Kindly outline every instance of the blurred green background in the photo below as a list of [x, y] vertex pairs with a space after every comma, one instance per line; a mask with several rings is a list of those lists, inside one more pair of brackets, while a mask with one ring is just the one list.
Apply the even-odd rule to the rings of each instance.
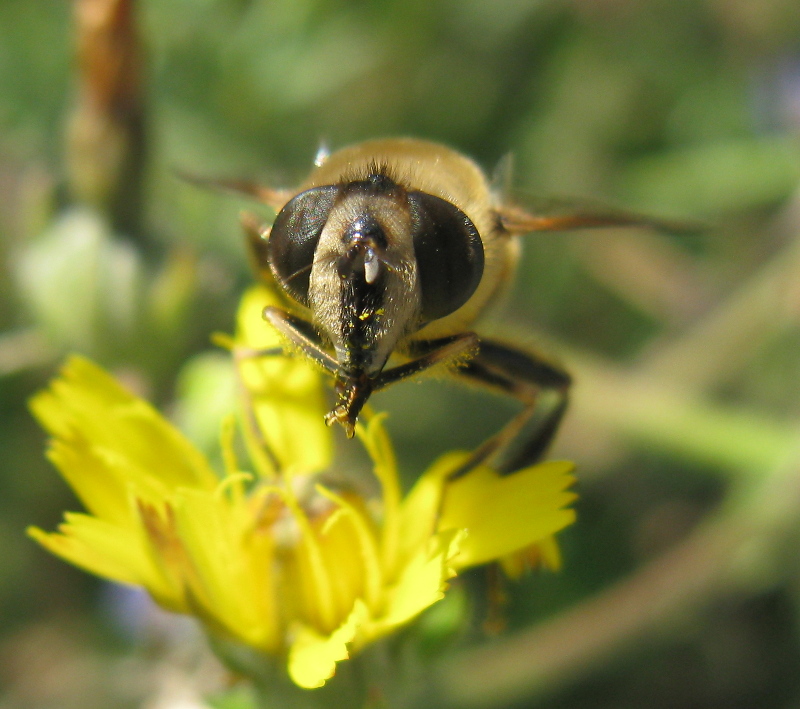
[[[267, 208], [178, 180], [176, 169], [203, 176], [252, 178], [280, 187], [302, 180], [321, 143], [333, 148], [374, 136], [408, 135], [446, 142], [491, 170], [510, 152], [519, 194], [579, 196], [662, 216], [698, 219], [710, 226], [700, 235], [672, 237], [635, 230], [529, 236], [514, 288], [482, 331], [513, 338], [557, 356], [576, 376], [575, 403], [551, 455], [578, 461], [579, 523], [562, 535], [566, 568], [559, 574], [536, 574], [508, 587], [507, 633], [488, 640], [481, 634], [483, 574], [470, 574], [414, 631], [427, 649], [426, 707], [800, 707], [800, 6], [795, 0], [375, 0], [140, 0], [135, 8], [142, 53], [141, 90], [128, 83], [109, 128], [92, 113], [91, 82], [76, 61], [78, 3], [0, 0], [0, 709], [196, 706], [195, 693], [220, 687], [219, 671], [194, 643], [191, 627], [165, 620], [140, 602], [49, 557], [23, 535], [28, 523], [51, 529], [76, 502], [43, 458], [44, 438], [26, 410], [26, 399], [50, 378], [67, 351], [86, 352], [170, 413], [202, 446], [211, 447], [227, 393], [214, 386], [221, 356], [208, 342], [212, 331], [231, 331], [238, 296], [251, 280], [237, 214], [248, 208], [269, 219]], [[409, 481], [443, 448], [475, 445], [514, 411], [510, 403], [439, 381], [398, 386], [373, 399], [385, 411]], [[451, 634], [447, 619], [467, 613], [470, 630]], [[87, 0], [84, 21], [107, 0]]]

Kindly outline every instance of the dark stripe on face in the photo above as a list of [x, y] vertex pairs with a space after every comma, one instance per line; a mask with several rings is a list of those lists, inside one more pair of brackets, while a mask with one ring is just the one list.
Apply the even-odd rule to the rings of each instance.
[[346, 353], [342, 368], [349, 374], [372, 370], [374, 366], [374, 358], [378, 342], [383, 330], [383, 321], [385, 294], [385, 274], [381, 273], [373, 284], [366, 283], [363, 269], [351, 269], [349, 276], [344, 279], [341, 292], [342, 323], [341, 336]]

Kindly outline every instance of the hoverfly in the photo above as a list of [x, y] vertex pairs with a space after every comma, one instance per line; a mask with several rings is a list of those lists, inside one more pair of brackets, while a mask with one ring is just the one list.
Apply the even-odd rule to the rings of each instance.
[[244, 220], [251, 256], [261, 277], [276, 282], [292, 304], [291, 309], [267, 308], [263, 316], [292, 344], [334, 376], [337, 399], [325, 422], [340, 424], [351, 438], [359, 413], [372, 393], [442, 363], [452, 363], [455, 376], [476, 382], [520, 400], [525, 408], [498, 433], [477, 450], [464, 470], [506, 448], [535, 416], [536, 424], [499, 468], [509, 472], [539, 460], [554, 436], [566, 409], [571, 378], [566, 371], [535, 354], [476, 334], [472, 329], [474, 322], [512, 277], [519, 254], [519, 236], [533, 232], [616, 226], [649, 226], [670, 231], [672, 224], [621, 212], [606, 211], [535, 215], [495, 196], [485, 175], [473, 161], [446, 147], [414, 138], [365, 141], [317, 160], [307, 180], [296, 190], [278, 190], [237, 182], [216, 183], [253, 196], [274, 208], [277, 215], [271, 226], [262, 226], [251, 218]]

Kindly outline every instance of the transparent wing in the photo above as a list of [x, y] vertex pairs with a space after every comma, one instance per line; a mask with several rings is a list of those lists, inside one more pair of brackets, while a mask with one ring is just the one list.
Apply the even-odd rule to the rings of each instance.
[[697, 222], [659, 218], [619, 209], [588, 200], [568, 199], [538, 199], [526, 197], [519, 202], [525, 203], [525, 207], [512, 203], [502, 205], [496, 210], [502, 224], [506, 230], [515, 235], [546, 231], [562, 231], [576, 229], [618, 227], [640, 227], [662, 232], [680, 234], [696, 234], [707, 230], [707, 226]]
[[177, 176], [183, 180], [203, 188], [231, 192], [248, 197], [265, 204], [278, 211], [284, 206], [294, 194], [292, 190], [278, 189], [263, 186], [255, 182], [246, 180], [209, 178], [193, 175], [176, 169]]

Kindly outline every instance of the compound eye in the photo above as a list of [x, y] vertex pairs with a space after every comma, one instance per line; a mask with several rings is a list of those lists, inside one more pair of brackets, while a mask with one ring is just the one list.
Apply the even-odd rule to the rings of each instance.
[[276, 279], [290, 296], [304, 305], [308, 305], [309, 280], [315, 252], [320, 236], [334, 203], [339, 187], [332, 185], [309, 189], [295, 196], [281, 209], [272, 226], [267, 244], [267, 259], [271, 270]]
[[479, 233], [467, 215], [451, 203], [433, 195], [418, 191], [408, 193], [412, 217], [413, 243], [420, 281], [422, 301], [422, 318], [426, 322], [438, 319], [450, 314], [466, 303], [477, 288], [483, 275], [484, 261], [484, 251]]

